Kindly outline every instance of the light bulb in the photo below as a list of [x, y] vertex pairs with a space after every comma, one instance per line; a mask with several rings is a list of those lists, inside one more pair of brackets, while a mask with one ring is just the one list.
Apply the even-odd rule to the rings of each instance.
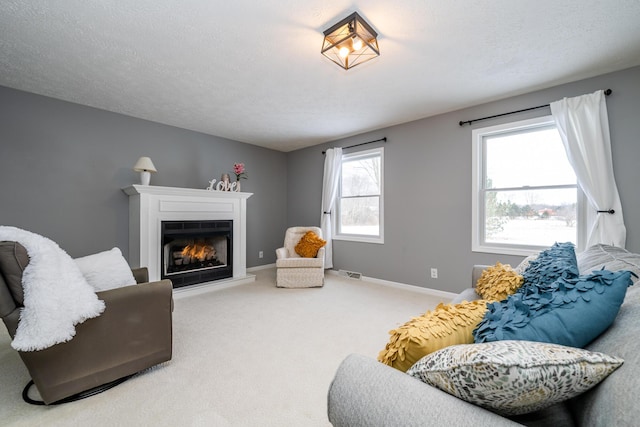
[[360, 50], [363, 46], [362, 40], [358, 38], [354, 37], [353, 39], [352, 46], [354, 51], [356, 51]]
[[343, 46], [339, 50], [339, 54], [342, 58], [346, 58], [349, 55], [350, 51], [348, 48]]

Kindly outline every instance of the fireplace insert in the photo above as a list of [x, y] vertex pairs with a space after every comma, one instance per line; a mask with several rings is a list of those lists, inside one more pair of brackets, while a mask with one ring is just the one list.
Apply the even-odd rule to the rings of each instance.
[[174, 288], [223, 279], [233, 277], [232, 260], [232, 242], [233, 220], [205, 220], [201, 221], [161, 221], [161, 279], [171, 279]]

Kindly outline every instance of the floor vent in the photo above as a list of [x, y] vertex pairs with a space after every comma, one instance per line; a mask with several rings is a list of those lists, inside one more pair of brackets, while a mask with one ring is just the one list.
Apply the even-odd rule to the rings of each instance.
[[360, 280], [362, 276], [362, 274], [358, 272], [354, 272], [345, 270], [339, 270], [339, 274], [343, 276], [351, 278]]

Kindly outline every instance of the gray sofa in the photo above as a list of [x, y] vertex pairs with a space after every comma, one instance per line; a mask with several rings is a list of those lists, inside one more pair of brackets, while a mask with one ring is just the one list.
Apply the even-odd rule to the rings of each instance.
[[[585, 348], [623, 358], [624, 364], [593, 389], [570, 400], [534, 413], [507, 418], [466, 402], [426, 384], [400, 371], [378, 362], [373, 358], [354, 354], [347, 357], [340, 366], [330, 387], [328, 397], [328, 418], [335, 427], [348, 426], [403, 426], [511, 426], [520, 424], [542, 426], [631, 426], [640, 424], [640, 407], [637, 403], [640, 386], [640, 345], [638, 329], [640, 325], [640, 286], [637, 279], [640, 274], [640, 256], [612, 246], [597, 245], [576, 256], [581, 275], [603, 268], [614, 271], [621, 270], [631, 270], [637, 277], [632, 277], [634, 285], [628, 288], [624, 302], [613, 325]], [[469, 299], [476, 294], [471, 288], [459, 297]], [[473, 274], [474, 284], [483, 266], [475, 266]]]

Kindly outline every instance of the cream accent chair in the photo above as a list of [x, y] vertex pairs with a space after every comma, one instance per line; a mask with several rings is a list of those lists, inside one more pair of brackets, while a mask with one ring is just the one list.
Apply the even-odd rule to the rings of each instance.
[[315, 258], [304, 258], [299, 256], [295, 251], [295, 247], [306, 232], [312, 231], [322, 238], [322, 230], [318, 227], [292, 227], [287, 229], [283, 247], [276, 250], [276, 266], [277, 270], [276, 277], [276, 286], [286, 288], [322, 287], [324, 283], [324, 264], [325, 248], [320, 248]]

